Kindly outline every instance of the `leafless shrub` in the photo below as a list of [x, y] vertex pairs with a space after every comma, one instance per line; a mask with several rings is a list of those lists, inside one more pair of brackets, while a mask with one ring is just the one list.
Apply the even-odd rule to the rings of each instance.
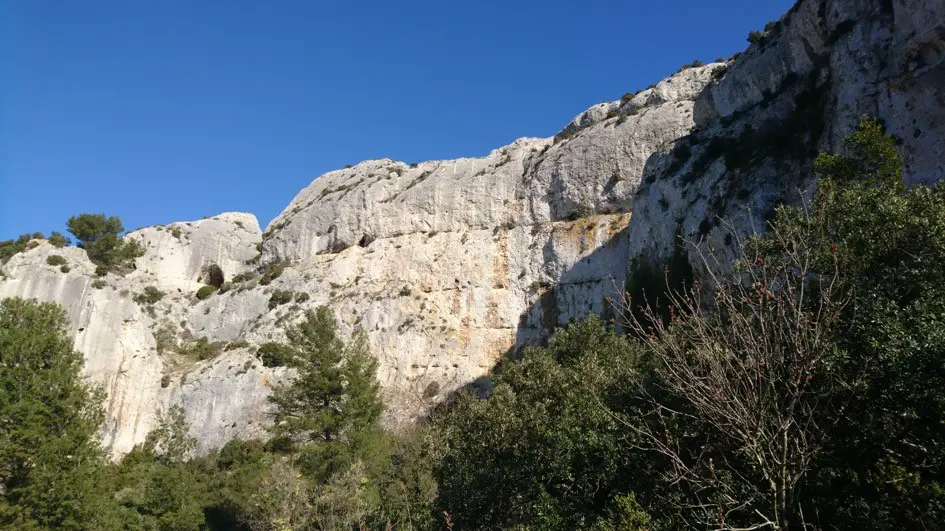
[[845, 300], [834, 253], [832, 271], [827, 275], [813, 273], [815, 232], [821, 230], [816, 222], [789, 234], [770, 233], [766, 238], [779, 246], [776, 263], [766, 262], [757, 246], [738, 242], [744, 251], [732, 274], [718, 275], [713, 254], [690, 242], [705, 266], [706, 277], [685, 292], [668, 294], [672, 315], [666, 323], [650, 305], [634, 313], [628, 296], [616, 304], [626, 323], [652, 354], [656, 383], [640, 390], [645, 405], [640, 419], [622, 419], [637, 434], [640, 447], [657, 452], [669, 465], [663, 468], [665, 485], [686, 495], [674, 497], [681, 516], [694, 526], [722, 529], [781, 529], [805, 523], [796, 489], [824, 442], [824, 422], [818, 415], [818, 401], [835, 385], [830, 370], [830, 355], [834, 350], [829, 339]]

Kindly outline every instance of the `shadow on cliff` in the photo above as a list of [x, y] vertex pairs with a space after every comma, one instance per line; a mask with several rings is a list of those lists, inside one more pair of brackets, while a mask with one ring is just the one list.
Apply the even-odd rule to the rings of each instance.
[[[720, 221], [741, 209], [743, 200], [760, 187], [772, 184], [769, 177], [757, 174], [757, 168], [774, 160], [777, 175], [795, 175], [809, 173], [795, 171], [798, 164], [806, 169], [815, 155], [826, 126], [823, 118], [830, 101], [831, 77], [824, 58], [819, 58], [807, 76], [785, 75], [774, 90], [762, 92], [760, 99], [725, 117], [718, 116], [712, 87], [734, 84], [759, 58], [753, 57], [742, 57], [727, 66], [725, 77], [704, 87], [695, 99], [692, 130], [664, 150], [651, 154], [645, 162], [640, 184], [632, 200], [631, 212], [637, 213], [628, 226], [559, 275], [557, 283], [539, 283], [530, 294], [535, 298], [519, 318], [514, 345], [500, 356], [490, 374], [479, 378], [450, 394], [444, 402], [448, 404], [459, 394], [469, 391], [485, 397], [491, 392], [493, 377], [501, 372], [506, 362], [519, 358], [525, 347], [545, 345], [556, 329], [594, 313], [611, 323], [616, 313], [607, 298], [622, 296], [625, 289], [637, 293], [656, 290], [677, 289], [693, 281], [694, 270], [684, 249], [684, 242], [702, 240], [712, 231], [722, 229]], [[646, 247], [630, 253], [631, 232], [648, 230], [638, 214], [651, 223], [658, 220], [668, 223], [676, 241], [676, 250], [665, 256], [650, 256]], [[676, 215], [671, 214], [665, 197], [645, 206], [652, 185], [671, 179], [682, 191]], [[770, 212], [775, 204], [795, 200], [799, 179], [785, 179], [775, 185], [776, 193], [764, 198], [764, 211]], [[704, 197], [696, 193], [711, 166], [721, 159], [726, 166], [720, 178], [711, 184], [712, 197]], [[685, 213], [697, 201], [707, 201], [705, 218], [684, 230]], [[546, 271], [554, 271], [555, 254], [553, 237], [542, 250]], [[663, 210], [649, 213], [648, 207]], [[642, 234], [634, 240], [647, 241]]]
[[[555, 238], [550, 238], [541, 251], [549, 278], [558, 278], [557, 282], [539, 282], [528, 292], [532, 302], [519, 318], [514, 345], [498, 358], [491, 372], [459, 388], [444, 399], [445, 408], [457, 395], [470, 392], [480, 396], [488, 396], [492, 390], [494, 377], [501, 373], [505, 364], [520, 357], [525, 347], [545, 345], [556, 329], [595, 314], [612, 323], [617, 313], [609, 299], [621, 297], [624, 290], [641, 292], [645, 289], [665, 289], [664, 267], [668, 269], [671, 285], [678, 284], [675, 289], [692, 280], [693, 269], [681, 246], [683, 241], [696, 241], [715, 226], [710, 218], [724, 214], [724, 209], [715, 204], [709, 211], [710, 219], [688, 233], [683, 233], [681, 217], [670, 219], [679, 249], [666, 258], [653, 261], [647, 254], [636, 257], [630, 255], [631, 231], [647, 229], [631, 218], [631, 223], [559, 275], [552, 274], [558, 254], [554, 251]], [[797, 142], [780, 136], [773, 140], [765, 134], [753, 139], [748, 133], [740, 138], [726, 136], [715, 138], [709, 131], [726, 131], [738, 117], [722, 119], [716, 118], [710, 88], [708, 84], [696, 98], [695, 125], [690, 133], [678, 139], [666, 150], [651, 154], [645, 162], [640, 184], [633, 198], [631, 212], [641, 209], [652, 184], [661, 180], [678, 177], [680, 186], [685, 187], [700, 179], [715, 159], [726, 158], [726, 164], [750, 165], [759, 163], [764, 147], [776, 141], [796, 147]], [[718, 182], [723, 194], [737, 195], [727, 182]], [[801, 101], [803, 108], [813, 107], [821, 110], [822, 105], [808, 105], [808, 101]], [[799, 80], [792, 78], [785, 84], [794, 85]], [[772, 119], [771, 130], [777, 130], [777, 125]], [[820, 100], [820, 91], [811, 99]], [[737, 142], [743, 142], [741, 149], [736, 147]], [[810, 120], [810, 113], [801, 117]], [[563, 217], [553, 221], [568, 221]]]
[[[442, 402], [447, 407], [459, 394], [472, 393], [482, 397], [489, 396], [493, 387], [493, 377], [501, 372], [505, 363], [519, 358], [528, 346], [544, 346], [557, 328], [582, 319], [593, 313], [609, 320], [613, 318], [612, 304], [606, 298], [616, 296], [615, 287], [622, 290], [628, 270], [629, 230], [627, 225], [563, 272], [557, 282], [536, 282], [528, 291], [529, 298], [533, 299], [526, 311], [519, 316], [515, 334], [515, 344], [499, 356], [490, 374], [480, 377], [452, 392]], [[546, 270], [553, 270], [557, 254], [554, 250], [555, 239], [550, 237], [541, 250]]]

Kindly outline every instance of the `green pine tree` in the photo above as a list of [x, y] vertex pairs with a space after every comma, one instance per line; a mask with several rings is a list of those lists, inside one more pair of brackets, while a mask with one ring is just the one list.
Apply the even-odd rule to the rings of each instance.
[[66, 334], [66, 313], [56, 304], [13, 298], [0, 301], [0, 527], [20, 529], [108, 529], [116, 527], [114, 507], [109, 497], [104, 451], [97, 440], [103, 419], [102, 393], [84, 383], [80, 376], [83, 360]]
[[180, 531], [197, 531], [205, 528], [205, 507], [211, 503], [210, 480], [211, 471], [205, 469], [205, 463], [199, 459], [188, 459], [197, 441], [189, 436], [183, 408], [175, 405], [162, 417], [158, 426], [148, 434], [143, 444], [138, 445], [123, 458], [117, 470], [117, 487], [115, 497], [124, 510], [123, 517], [126, 526], [133, 529], [156, 529]]
[[70, 217], [66, 224], [70, 233], [77, 238], [77, 246], [85, 250], [90, 260], [94, 263], [103, 267], [107, 270], [129, 265], [135, 258], [144, 255], [144, 250], [138, 241], [133, 239], [123, 240], [120, 235], [124, 230], [121, 220], [115, 216], [107, 217], [103, 214], [90, 214], [86, 213]]
[[361, 433], [375, 427], [383, 409], [377, 377], [377, 362], [371, 353], [366, 334], [363, 329], [357, 328], [346, 346], [346, 357], [342, 366], [342, 371], [345, 382], [345, 399], [342, 404], [342, 418], [346, 418], [349, 425], [355, 432]]
[[376, 362], [370, 353], [363, 331], [356, 331], [347, 345], [338, 335], [336, 322], [327, 307], [320, 307], [314, 312], [308, 311], [304, 321], [287, 331], [291, 364], [297, 371], [297, 377], [287, 384], [276, 387], [271, 398], [276, 407], [275, 421], [272, 431], [277, 440], [300, 451], [299, 463], [307, 473], [319, 479], [326, 479], [366, 453], [373, 444], [382, 407], [376, 375]]

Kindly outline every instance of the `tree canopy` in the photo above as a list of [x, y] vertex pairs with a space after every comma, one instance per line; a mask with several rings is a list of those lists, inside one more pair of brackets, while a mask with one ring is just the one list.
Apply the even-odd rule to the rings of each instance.
[[104, 482], [104, 453], [98, 442], [99, 429], [103, 418], [101, 406], [102, 393], [81, 381], [80, 372], [83, 360], [66, 334], [66, 315], [57, 305], [13, 298], [0, 301], [0, 494], [0, 524], [19, 529], [59, 528], [72, 529], [107, 528], [114, 513], [109, 509], [107, 489], [100, 489], [100, 482]]
[[376, 375], [376, 362], [370, 353], [364, 332], [358, 329], [346, 344], [338, 334], [336, 321], [327, 307], [320, 307], [315, 311], [307, 312], [304, 320], [287, 331], [290, 364], [297, 372], [296, 378], [275, 388], [271, 399], [276, 408], [272, 433], [289, 444], [303, 449], [308, 468], [319, 477], [326, 478], [338, 471], [344, 464], [361, 452], [362, 437], [376, 430], [382, 407]]
[[123, 240], [120, 236], [124, 229], [120, 218], [114, 216], [108, 217], [103, 214], [94, 214], [84, 213], [69, 218], [67, 225], [68, 230], [78, 241], [77, 245], [86, 251], [91, 261], [103, 267], [105, 271], [128, 265], [137, 257], [143, 255], [144, 251], [137, 240], [131, 239]]

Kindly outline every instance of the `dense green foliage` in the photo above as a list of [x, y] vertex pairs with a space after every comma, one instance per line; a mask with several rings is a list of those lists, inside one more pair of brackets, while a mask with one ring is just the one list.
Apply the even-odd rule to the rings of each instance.
[[[359, 331], [346, 343], [337, 336], [336, 323], [324, 307], [287, 332], [290, 343], [281, 347], [292, 354], [282, 361], [296, 369], [299, 375], [276, 388], [276, 438], [270, 443], [232, 441], [216, 455], [192, 459], [193, 443], [181, 408], [172, 408], [153, 432], [117, 464], [109, 463], [98, 441], [102, 419], [102, 393], [85, 385], [80, 378], [82, 360], [65, 334], [66, 316], [57, 305], [8, 298], [0, 303], [0, 444], [0, 527], [20, 529], [155, 529], [184, 530], [215, 529], [340, 529], [361, 523], [380, 507], [380, 491], [391, 488], [395, 477], [389, 456], [405, 454], [408, 443], [388, 444], [377, 424], [382, 406], [375, 374], [376, 364], [368, 351], [365, 336]], [[201, 359], [217, 354], [223, 346], [201, 339], [180, 347]]]
[[72, 216], [67, 222], [67, 228], [81, 243], [87, 245], [110, 235], [117, 235], [124, 231], [120, 218], [113, 216], [107, 217], [103, 214], [81, 214], [76, 216]]
[[124, 230], [121, 220], [117, 217], [107, 217], [103, 214], [86, 214], [70, 217], [66, 224], [69, 231], [77, 239], [79, 248], [85, 249], [90, 260], [101, 268], [102, 272], [114, 270], [131, 265], [136, 257], [144, 255], [144, 250], [138, 241], [133, 239], [123, 239], [119, 236]]
[[210, 499], [207, 490], [210, 478], [202, 460], [186, 461], [196, 442], [188, 435], [183, 410], [178, 406], [170, 410], [163, 418], [158, 428], [149, 433], [144, 443], [137, 446], [117, 465], [114, 500], [121, 508], [125, 527], [136, 529], [198, 530], [205, 528], [204, 509]]
[[34, 247], [40, 243], [36, 240], [42, 239], [42, 234], [23, 234], [15, 240], [10, 240], [0, 241], [0, 264], [8, 261], [12, 256]]
[[209, 285], [205, 285], [198, 289], [195, 295], [198, 300], [203, 300], [208, 298], [216, 292], [217, 288]]
[[301, 460], [304, 469], [312, 475], [321, 479], [327, 479], [353, 461], [363, 457], [365, 439], [372, 436], [382, 409], [376, 377], [376, 361], [371, 357], [363, 331], [357, 330], [347, 345], [337, 334], [337, 327], [334, 318], [326, 307], [321, 307], [307, 313], [304, 321], [286, 332], [292, 353], [289, 357], [299, 376], [289, 384], [276, 387], [271, 398], [277, 409], [273, 431], [275, 437], [289, 446], [303, 449]]
[[[945, 521], [944, 454], [945, 430], [945, 185], [903, 187], [897, 146], [875, 121], [865, 120], [847, 142], [846, 154], [822, 155], [815, 166], [821, 177], [815, 199], [803, 209], [779, 207], [766, 234], [749, 240], [734, 273], [717, 281], [714, 293], [669, 294], [670, 311], [662, 304], [634, 320], [644, 339], [632, 341], [604, 365], [603, 374], [625, 374], [614, 388], [581, 387], [586, 369], [550, 361], [560, 356], [561, 341], [587, 322], [562, 331], [546, 351], [532, 351], [502, 369], [490, 400], [461, 399], [451, 415], [450, 450], [439, 466], [439, 503], [468, 527], [572, 528], [590, 526], [596, 518], [621, 518], [605, 525], [635, 528], [782, 528], [931, 529]], [[593, 447], [601, 420], [612, 425], [614, 446], [596, 448], [594, 466], [572, 466], [566, 437], [595, 437], [577, 447]], [[609, 349], [596, 346], [585, 328], [576, 344], [580, 359], [597, 360]], [[570, 504], [586, 474], [593, 478], [594, 495], [575, 496], [584, 506]], [[610, 498], [615, 504], [593, 503]], [[567, 414], [572, 405], [580, 415]]]
[[376, 364], [368, 349], [364, 333], [357, 330], [347, 343], [339, 337], [336, 323], [326, 307], [307, 313], [304, 320], [286, 331], [288, 344], [268, 343], [261, 348], [263, 359], [278, 358], [278, 365], [288, 365], [296, 370], [296, 377], [275, 387], [271, 400], [276, 408], [270, 443], [232, 441], [222, 449], [216, 459], [212, 507], [207, 510], [212, 525], [223, 527], [243, 526], [252, 529], [344, 529], [366, 522], [382, 506], [380, 494], [389, 483], [392, 453], [378, 424], [382, 406], [375, 374]]
[[106, 502], [108, 493], [97, 487], [103, 480], [103, 452], [97, 442], [102, 413], [99, 407], [100, 393], [84, 384], [80, 377], [82, 358], [65, 335], [66, 315], [58, 306], [19, 299], [6, 299], [0, 302], [0, 447], [0, 528], [41, 529], [49, 528], [88, 529], [106, 525], [111, 512]]
[[[847, 139], [847, 155], [821, 155], [815, 166], [822, 177], [813, 213], [780, 208], [772, 224], [783, 232], [807, 230], [812, 224], [816, 229], [807, 243], [817, 271], [824, 272], [836, 261], [851, 301], [841, 315], [834, 340], [839, 355], [829, 360], [831, 370], [842, 377], [844, 384], [831, 389], [824, 413], [828, 421], [827, 443], [807, 486], [824, 521], [843, 521], [857, 528], [927, 528], [945, 520], [945, 348], [945, 185], [919, 186], [907, 191], [902, 183], [902, 161], [893, 138], [883, 136], [880, 124], [865, 119], [858, 130]], [[752, 243], [765, 258], [785, 252], [774, 241], [762, 239]]]
[[574, 529], [590, 527], [612, 507], [620, 493], [628, 493], [639, 481], [635, 474], [619, 474], [624, 470], [642, 470], [645, 465], [641, 455], [624, 451], [631, 443], [626, 432], [606, 408], [622, 409], [629, 399], [626, 383], [639, 378], [640, 359], [629, 341], [612, 333], [599, 319], [592, 317], [557, 333], [547, 348], [527, 350], [520, 360], [507, 364], [497, 377], [494, 393], [484, 401], [469, 395], [458, 399], [447, 421], [450, 447], [440, 468], [440, 503], [460, 528], [513, 528], [520, 526], [547, 529]]
[[276, 342], [266, 342], [257, 349], [256, 355], [265, 367], [270, 367], [289, 366], [294, 362], [295, 354], [295, 350], [287, 345]]

